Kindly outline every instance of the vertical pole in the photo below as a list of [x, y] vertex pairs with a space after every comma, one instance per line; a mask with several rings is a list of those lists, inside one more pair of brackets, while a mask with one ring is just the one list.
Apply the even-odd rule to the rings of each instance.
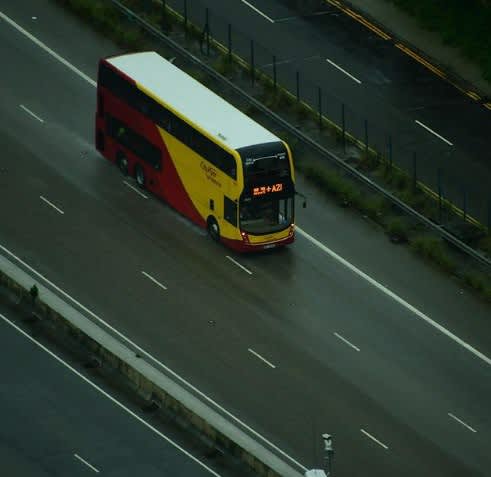
[[251, 59], [250, 57], [251, 77], [251, 82], [254, 87], [255, 79], [255, 70], [254, 47], [254, 43], [252, 39], [251, 38], [250, 45], [250, 53]]
[[369, 142], [368, 141], [368, 121], [366, 118], [364, 121], [365, 139], [365, 153], [368, 157]]
[[439, 221], [441, 224], [442, 214], [442, 172], [440, 167], [438, 170], [438, 193], [439, 213]]
[[164, 0], [162, 2], [162, 13], [161, 24], [161, 28], [164, 32], [164, 34], [167, 30], [167, 16], [166, 1]]
[[413, 192], [417, 191], [416, 190], [417, 182], [417, 159], [416, 152], [413, 152]]
[[342, 139], [344, 152], [346, 152], [346, 137], [345, 118], [345, 105], [346, 104], [342, 103]]
[[491, 198], [489, 198], [488, 201], [488, 234], [491, 234]]
[[319, 126], [319, 130], [323, 129], [322, 128], [322, 92], [321, 87], [318, 87], [318, 114]]
[[300, 100], [300, 74], [298, 70], [296, 72], [296, 92], [297, 102], [301, 101]]
[[184, 20], [184, 27], [186, 32], [187, 32], [188, 22], [188, 15], [187, 0], [184, 0]]
[[206, 7], [206, 23], [205, 21], [206, 36], [207, 56], [209, 56], [210, 52], [210, 35], [209, 16], [209, 9], [210, 8]]
[[467, 219], [467, 192], [464, 186], [463, 195], [463, 220], [466, 221]]
[[230, 22], [228, 25], [228, 53], [229, 61], [233, 60], [232, 59], [232, 28]]
[[273, 83], [274, 89], [276, 92], [277, 86], [277, 80], [276, 55], [273, 55]]
[[393, 158], [392, 143], [392, 139], [391, 135], [389, 135], [388, 142], [388, 150], [389, 162], [390, 170], [392, 170], [393, 162]]

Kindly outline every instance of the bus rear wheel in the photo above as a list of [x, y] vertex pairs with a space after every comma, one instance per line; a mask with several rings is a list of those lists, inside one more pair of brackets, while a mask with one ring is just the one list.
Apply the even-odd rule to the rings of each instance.
[[145, 174], [143, 169], [140, 165], [136, 165], [135, 170], [135, 175], [136, 181], [139, 187], [143, 189], [144, 187], [145, 189]]
[[128, 176], [128, 161], [125, 156], [121, 153], [119, 153], [117, 157], [117, 165], [119, 169], [124, 176]]
[[220, 242], [220, 231], [219, 226], [215, 218], [211, 216], [210, 216], [207, 221], [207, 230], [210, 237], [216, 242]]

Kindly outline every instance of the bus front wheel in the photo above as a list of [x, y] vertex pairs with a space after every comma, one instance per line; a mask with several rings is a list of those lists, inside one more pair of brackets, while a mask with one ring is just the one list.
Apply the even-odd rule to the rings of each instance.
[[135, 173], [136, 181], [139, 187], [143, 189], [144, 187], [145, 189], [145, 174], [143, 169], [140, 165], [136, 165], [135, 169]]
[[208, 233], [213, 240], [217, 242], [221, 241], [220, 240], [220, 231], [219, 226], [215, 218], [211, 216], [210, 216], [207, 221], [207, 227]]

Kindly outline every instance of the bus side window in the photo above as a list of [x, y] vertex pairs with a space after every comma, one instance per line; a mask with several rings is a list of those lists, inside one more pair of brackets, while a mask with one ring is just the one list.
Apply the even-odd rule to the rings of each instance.
[[237, 206], [236, 202], [228, 198], [229, 197], [224, 196], [224, 216], [225, 220], [232, 224], [233, 226], [237, 226]]

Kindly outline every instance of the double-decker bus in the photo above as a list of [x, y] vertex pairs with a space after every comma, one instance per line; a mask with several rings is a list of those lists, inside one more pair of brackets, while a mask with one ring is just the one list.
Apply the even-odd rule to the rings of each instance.
[[163, 199], [174, 208], [200, 226], [206, 227], [211, 237], [239, 251], [261, 250], [291, 243], [294, 239], [294, 170], [291, 152], [287, 144], [170, 62], [155, 52], [139, 52], [100, 59], [98, 73], [95, 141], [97, 150], [110, 161], [115, 162], [124, 174], [134, 176], [138, 185]]

